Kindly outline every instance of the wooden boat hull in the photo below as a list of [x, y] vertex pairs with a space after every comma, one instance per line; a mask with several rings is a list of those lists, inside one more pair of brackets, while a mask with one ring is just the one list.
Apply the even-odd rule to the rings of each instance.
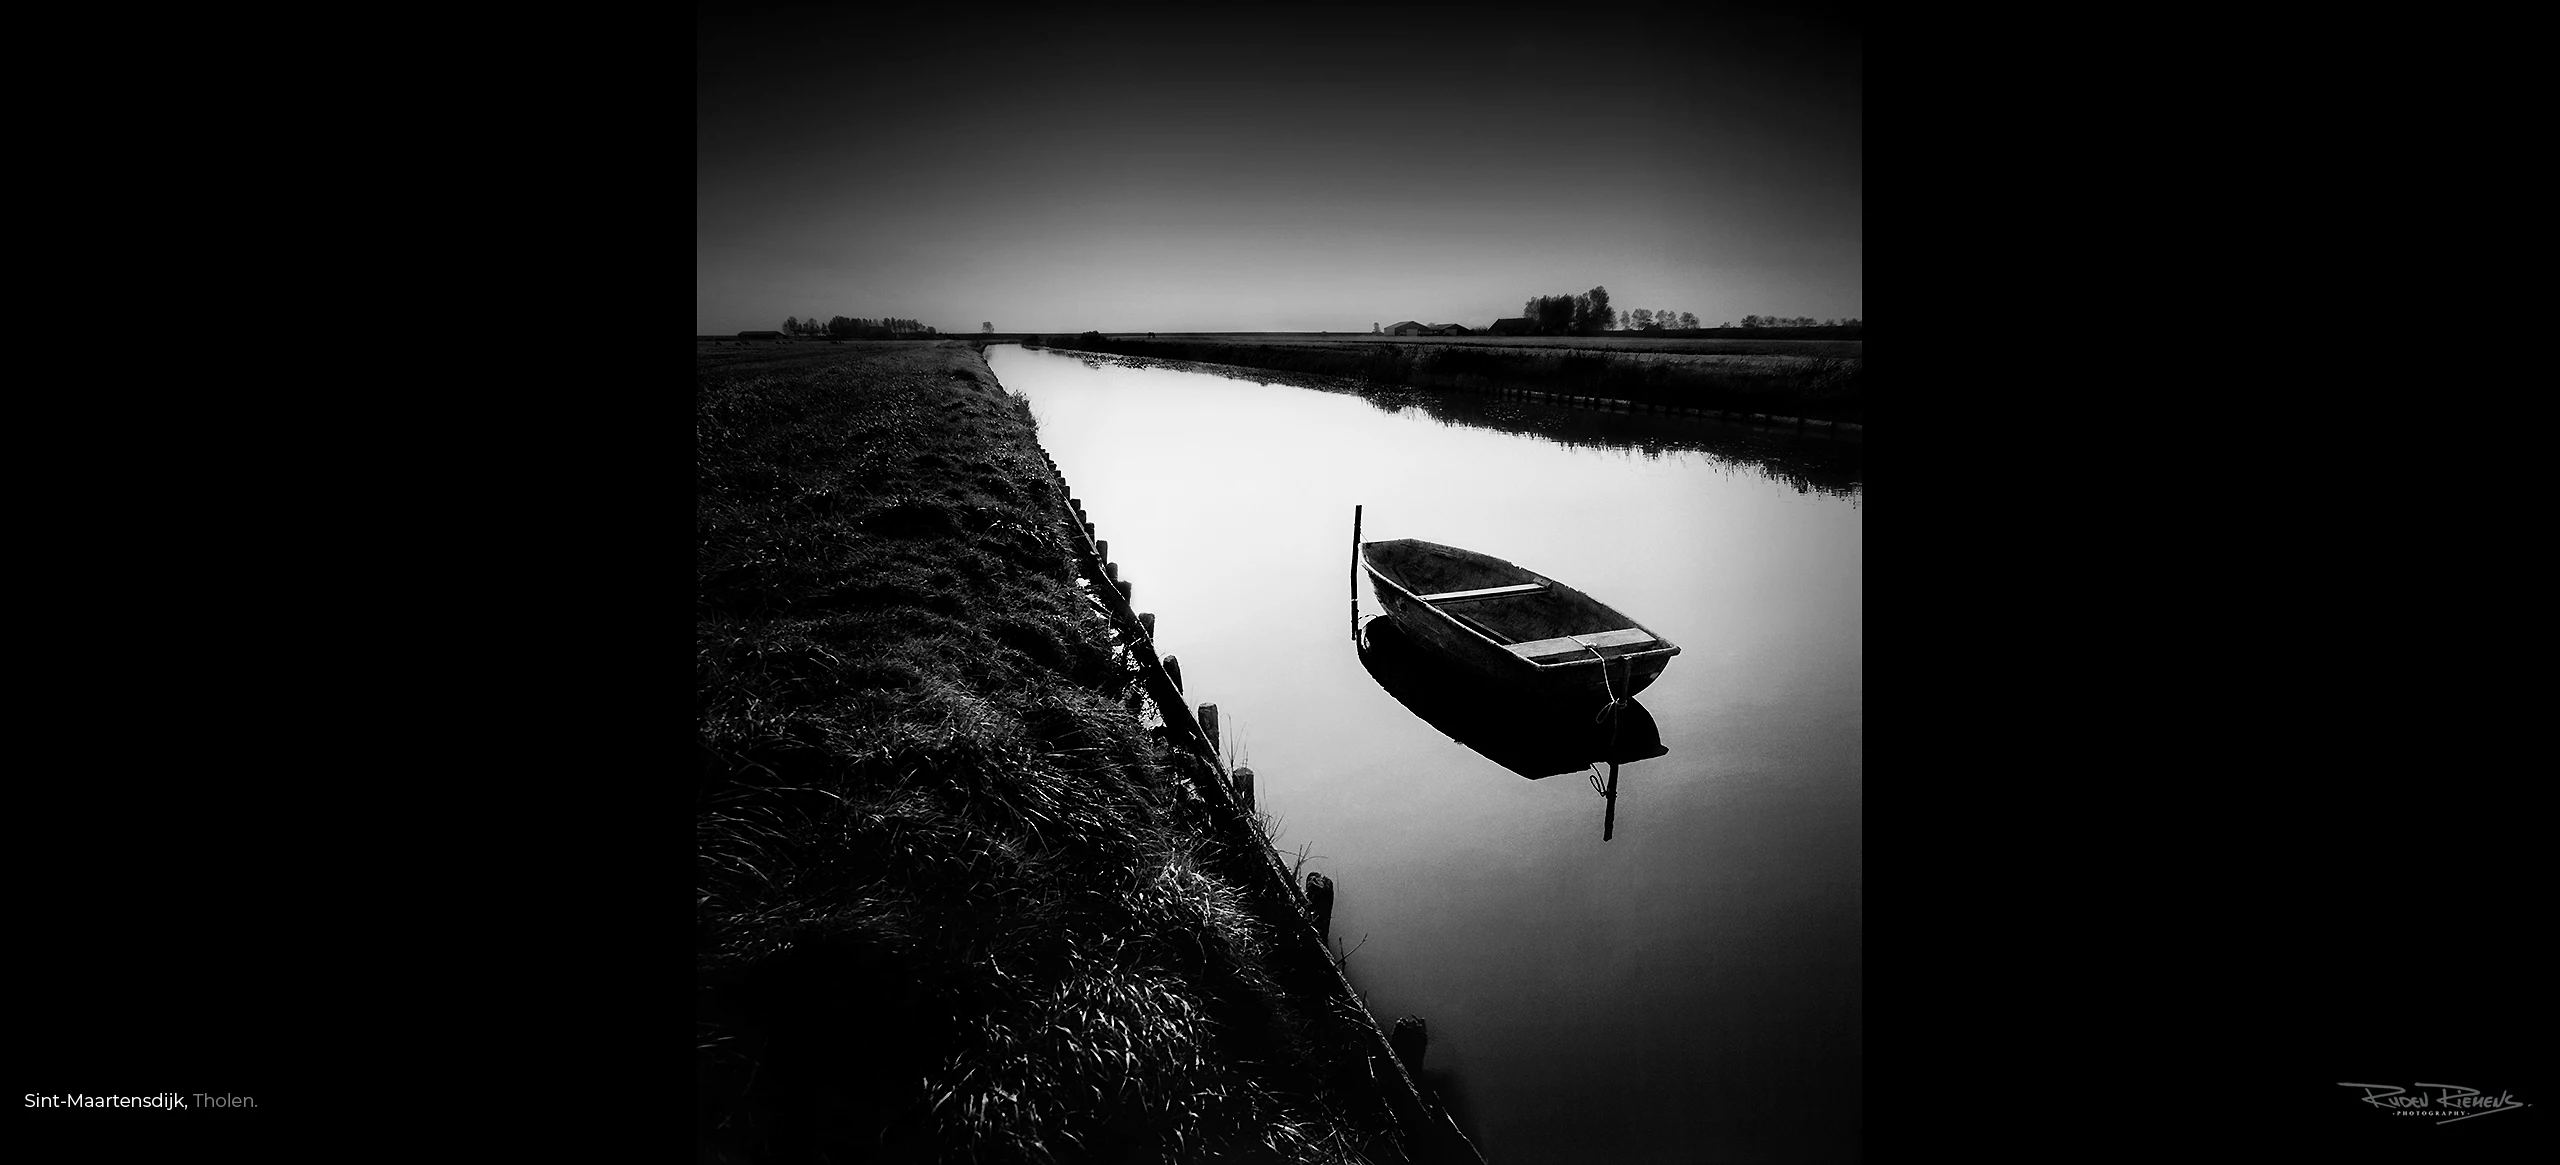
[[[1631, 697], [1657, 679], [1680, 648], [1569, 586], [1490, 556], [1416, 540], [1362, 544], [1361, 560], [1381, 607], [1405, 634], [1491, 682], [1543, 699], [1596, 703]], [[1433, 585], [1453, 588], [1432, 593]]]
[[1635, 763], [1667, 755], [1656, 723], [1641, 703], [1630, 699], [1615, 717], [1595, 717], [1589, 700], [1545, 701], [1484, 680], [1476, 670], [1457, 665], [1443, 652], [1414, 641], [1393, 618], [1377, 618], [1365, 625], [1359, 648], [1360, 661], [1381, 688], [1425, 722], [1488, 759], [1527, 779], [1585, 771], [1594, 763]]

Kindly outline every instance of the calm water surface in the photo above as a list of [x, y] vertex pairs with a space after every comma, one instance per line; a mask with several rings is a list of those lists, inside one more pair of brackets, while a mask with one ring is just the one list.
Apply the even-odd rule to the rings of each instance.
[[[1030, 398], [1046, 446], [1093, 517], [1140, 610], [1157, 612], [1160, 649], [1179, 657], [1189, 698], [1220, 705], [1229, 750], [1252, 768], [1279, 847], [1337, 882], [1332, 933], [1376, 1016], [1424, 1015], [1431, 1031], [1426, 1076], [1491, 1162], [1854, 1160], [1861, 1115], [1861, 490], [1853, 473], [1803, 474], [1715, 454], [1677, 421], [1618, 445], [1591, 437], [1589, 421], [1550, 425], [1558, 439], [1466, 423], [1345, 394], [1003, 346], [986, 353], [1002, 384]], [[1602, 842], [1602, 800], [1578, 774], [1526, 780], [1421, 720], [1365, 670], [1350, 635], [1350, 540], [1355, 503], [1369, 540], [1415, 537], [1491, 553], [1590, 592], [1685, 648], [1641, 698], [1668, 753], [1622, 767], [1615, 839]], [[1535, 409], [1505, 425], [1537, 428]], [[1361, 582], [1362, 613], [1379, 610]]]

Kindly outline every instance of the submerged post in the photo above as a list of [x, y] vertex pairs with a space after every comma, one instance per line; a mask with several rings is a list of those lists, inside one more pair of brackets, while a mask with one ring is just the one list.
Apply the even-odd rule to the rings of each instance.
[[1606, 806], [1604, 817], [1604, 842], [1612, 839], [1614, 827], [1615, 800], [1617, 795], [1618, 771], [1618, 762], [1613, 759], [1610, 763], [1610, 769], [1607, 789], [1605, 794]]

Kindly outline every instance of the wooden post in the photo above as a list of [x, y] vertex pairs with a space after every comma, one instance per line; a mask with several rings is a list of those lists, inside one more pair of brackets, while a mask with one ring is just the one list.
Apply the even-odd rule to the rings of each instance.
[[1396, 1020], [1390, 1035], [1390, 1047], [1409, 1073], [1417, 1077], [1421, 1074], [1428, 1042], [1426, 1021], [1420, 1016], [1405, 1016]]
[[1107, 540], [1096, 540], [1097, 556], [1107, 562], [1109, 560]]
[[1138, 617], [1144, 633], [1144, 637], [1150, 640], [1155, 639], [1156, 619], [1155, 614], [1150, 612], [1141, 612]]
[[1217, 704], [1205, 703], [1198, 706], [1198, 720], [1213, 754], [1218, 753], [1221, 748]]
[[1183, 686], [1181, 671], [1177, 656], [1167, 655], [1162, 658], [1162, 665], [1168, 677], [1177, 691], [1181, 690]]
[[1357, 603], [1360, 562], [1362, 506], [1355, 504], [1355, 517], [1350, 572], [1351, 600], [1351, 612], [1350, 629], [1353, 640], [1358, 642], [1359, 620]]

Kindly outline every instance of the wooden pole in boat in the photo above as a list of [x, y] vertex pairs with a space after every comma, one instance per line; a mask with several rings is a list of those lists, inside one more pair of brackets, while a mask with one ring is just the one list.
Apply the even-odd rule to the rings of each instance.
[[1351, 552], [1350, 580], [1351, 592], [1351, 613], [1350, 630], [1353, 641], [1357, 643], [1359, 635], [1359, 623], [1357, 603], [1361, 540], [1361, 505], [1355, 505], [1355, 518]]
[[1617, 793], [1618, 771], [1618, 762], [1613, 759], [1610, 763], [1608, 786], [1605, 794], [1606, 806], [1604, 817], [1604, 843], [1613, 837], [1614, 823], [1615, 800]]

